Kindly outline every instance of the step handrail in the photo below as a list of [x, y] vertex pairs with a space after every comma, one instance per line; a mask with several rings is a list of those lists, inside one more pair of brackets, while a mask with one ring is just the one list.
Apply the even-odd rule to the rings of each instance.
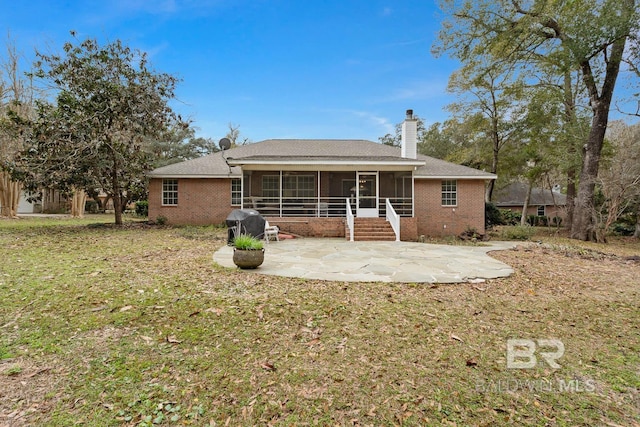
[[386, 200], [386, 219], [391, 225], [394, 231], [396, 237], [396, 241], [400, 241], [400, 216], [397, 214], [392, 205], [388, 197]]
[[346, 198], [346, 212], [347, 226], [349, 230], [349, 241], [353, 242], [354, 240], [354, 216], [352, 211], [350, 202], [349, 198]]

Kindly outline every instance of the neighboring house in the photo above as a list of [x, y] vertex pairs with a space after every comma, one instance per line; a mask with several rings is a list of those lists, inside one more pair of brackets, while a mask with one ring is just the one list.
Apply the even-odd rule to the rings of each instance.
[[171, 224], [222, 224], [233, 208], [256, 208], [273, 225], [278, 225], [281, 230], [304, 236], [341, 237], [348, 235], [349, 213], [353, 214], [356, 222], [365, 223], [364, 218], [383, 218], [393, 213], [387, 207], [387, 201], [399, 217], [401, 240], [415, 240], [421, 235], [437, 236], [458, 234], [471, 227], [484, 234], [484, 194], [486, 181], [497, 178], [492, 174], [417, 154], [417, 122], [410, 109], [402, 126], [402, 147], [394, 147], [364, 140], [297, 140], [273, 139], [241, 146], [199, 158], [159, 168], [149, 173], [149, 219], [154, 220], [161, 217]]
[[[48, 213], [57, 213], [66, 212], [68, 209], [68, 200], [57, 191], [50, 190], [42, 192], [43, 196], [41, 201], [29, 201], [29, 195], [23, 191], [20, 194], [19, 203], [18, 205], [17, 214]], [[0, 209], [1, 207], [1, 201], [0, 203]]]
[[[549, 218], [560, 217], [564, 220], [566, 216], [566, 195], [560, 193], [559, 191], [533, 187], [531, 193], [528, 205], [527, 215], [544, 216]], [[495, 205], [501, 209], [507, 209], [522, 214], [525, 199], [527, 194], [528, 188], [527, 184], [519, 182], [515, 182], [510, 184], [503, 188], [498, 188], [495, 193]]]

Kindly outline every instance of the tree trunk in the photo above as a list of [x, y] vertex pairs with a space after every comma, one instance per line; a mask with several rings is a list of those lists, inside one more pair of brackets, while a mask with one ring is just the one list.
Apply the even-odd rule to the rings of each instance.
[[636, 214], [636, 218], [635, 231], [633, 237], [637, 239], [640, 238], [640, 203], [639, 205]]
[[566, 221], [565, 226], [568, 230], [572, 229], [574, 210], [575, 205], [576, 187], [576, 172], [574, 167], [570, 167], [570, 168], [567, 172], [567, 183], [566, 206]]
[[[497, 174], [497, 169], [499, 160], [500, 146], [500, 141], [498, 133], [498, 127], [497, 119], [493, 119], [493, 146], [491, 172], [493, 174]], [[485, 199], [485, 203], [490, 203], [492, 199], [493, 192], [495, 187], [495, 180], [490, 180], [486, 188]]]
[[[599, 166], [600, 156], [608, 121], [610, 106], [626, 43], [627, 37], [622, 37], [613, 43], [606, 67], [601, 93], [599, 95], [594, 75], [588, 59], [583, 60], [580, 64], [585, 85], [589, 91], [590, 103], [593, 113], [593, 117], [590, 132], [583, 153], [583, 160], [575, 206], [571, 231], [571, 238], [582, 240], [592, 240], [596, 237], [594, 227], [594, 192]], [[627, 0], [627, 4], [632, 11], [635, 2], [631, 0]]]
[[575, 202], [571, 233], [571, 238], [587, 241], [596, 239], [594, 226], [595, 192], [595, 184], [597, 179], [598, 173], [601, 150], [608, 121], [608, 114], [609, 110], [608, 105], [595, 112], [590, 133], [584, 150], [582, 170], [581, 170], [577, 196]]
[[529, 181], [527, 184], [527, 191], [523, 205], [522, 213], [521, 218], [520, 225], [522, 226], [526, 225], [528, 216], [527, 213], [529, 205], [532, 187], [532, 185]]
[[564, 117], [565, 135], [569, 136], [566, 142], [569, 162], [569, 166], [567, 170], [567, 183], [566, 206], [566, 220], [565, 227], [569, 230], [571, 230], [572, 225], [576, 192], [576, 169], [573, 162], [574, 157], [576, 154], [575, 129], [577, 128], [577, 120], [575, 110], [575, 103], [572, 85], [571, 73], [570, 68], [567, 68], [564, 74], [564, 83], [563, 87], [565, 112]]
[[76, 218], [80, 218], [84, 217], [84, 213], [87, 196], [85, 191], [81, 189], [75, 189], [73, 194], [72, 201], [71, 212], [71, 216]]
[[118, 172], [119, 168], [118, 155], [114, 150], [112, 153], [113, 159], [112, 182], [114, 211], [115, 223], [117, 225], [122, 225], [122, 202], [121, 191], [118, 178]]
[[20, 183], [11, 180], [9, 173], [5, 171], [0, 173], [0, 216], [3, 217], [15, 218], [17, 216], [21, 187]]

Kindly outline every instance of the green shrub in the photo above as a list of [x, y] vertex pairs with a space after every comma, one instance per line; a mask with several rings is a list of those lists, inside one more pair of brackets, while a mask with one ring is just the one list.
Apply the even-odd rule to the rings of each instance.
[[246, 250], [258, 250], [263, 248], [263, 241], [260, 240], [250, 235], [245, 234], [241, 234], [234, 239], [234, 245], [237, 249]]
[[499, 225], [503, 224], [502, 216], [500, 210], [492, 203], [485, 203], [485, 227], [489, 228], [495, 225]]
[[499, 209], [500, 212], [502, 220], [501, 224], [504, 225], [516, 225], [520, 223], [521, 214], [508, 209]]
[[160, 215], [156, 218], [156, 224], [162, 226], [166, 224], [168, 220], [166, 216]]
[[623, 236], [632, 236], [635, 232], [635, 224], [631, 224], [627, 222], [623, 221], [618, 221], [613, 223], [611, 227], [611, 231], [614, 235]]
[[503, 228], [501, 234], [501, 238], [505, 240], [529, 240], [533, 235], [535, 230], [532, 226], [528, 225], [523, 226], [519, 225], [517, 226], [511, 226]]
[[145, 201], [137, 201], [135, 204], [135, 212], [137, 216], [144, 217], [148, 216], [148, 201], [144, 200]]
[[85, 212], [92, 214], [97, 214], [99, 210], [98, 207], [98, 203], [94, 200], [87, 200], [85, 203]]
[[562, 218], [558, 216], [554, 216], [551, 220], [551, 224], [554, 226], [559, 227], [562, 225], [563, 220]]

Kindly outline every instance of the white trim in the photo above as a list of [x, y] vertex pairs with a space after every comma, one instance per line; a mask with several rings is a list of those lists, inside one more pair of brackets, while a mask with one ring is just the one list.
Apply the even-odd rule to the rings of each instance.
[[[380, 212], [379, 199], [379, 171], [356, 171], [356, 217], [378, 217]], [[371, 176], [375, 176], [375, 207], [371, 208], [360, 208], [360, 175]], [[372, 198], [371, 196], [368, 198]]]
[[237, 174], [227, 175], [195, 175], [191, 174], [191, 175], [168, 174], [148, 175], [147, 176], [152, 179], [193, 179], [210, 178], [225, 179], [237, 178], [241, 177], [241, 173]]
[[367, 165], [376, 166], [380, 165], [401, 166], [425, 166], [427, 162], [418, 160], [409, 160], [405, 159], [401, 160], [358, 160], [345, 158], [340, 160], [321, 159], [319, 160], [302, 160], [298, 159], [294, 161], [270, 160], [263, 160], [265, 159], [255, 160], [233, 159], [229, 158], [228, 161], [231, 166], [260, 165], [288, 165], [292, 166], [305, 165], [319, 165], [323, 166], [334, 165]]
[[483, 176], [472, 176], [468, 175], [464, 176], [454, 175], [443, 175], [433, 176], [415, 175], [414, 178], [417, 179], [429, 179], [452, 180], [497, 180], [497, 175]]

